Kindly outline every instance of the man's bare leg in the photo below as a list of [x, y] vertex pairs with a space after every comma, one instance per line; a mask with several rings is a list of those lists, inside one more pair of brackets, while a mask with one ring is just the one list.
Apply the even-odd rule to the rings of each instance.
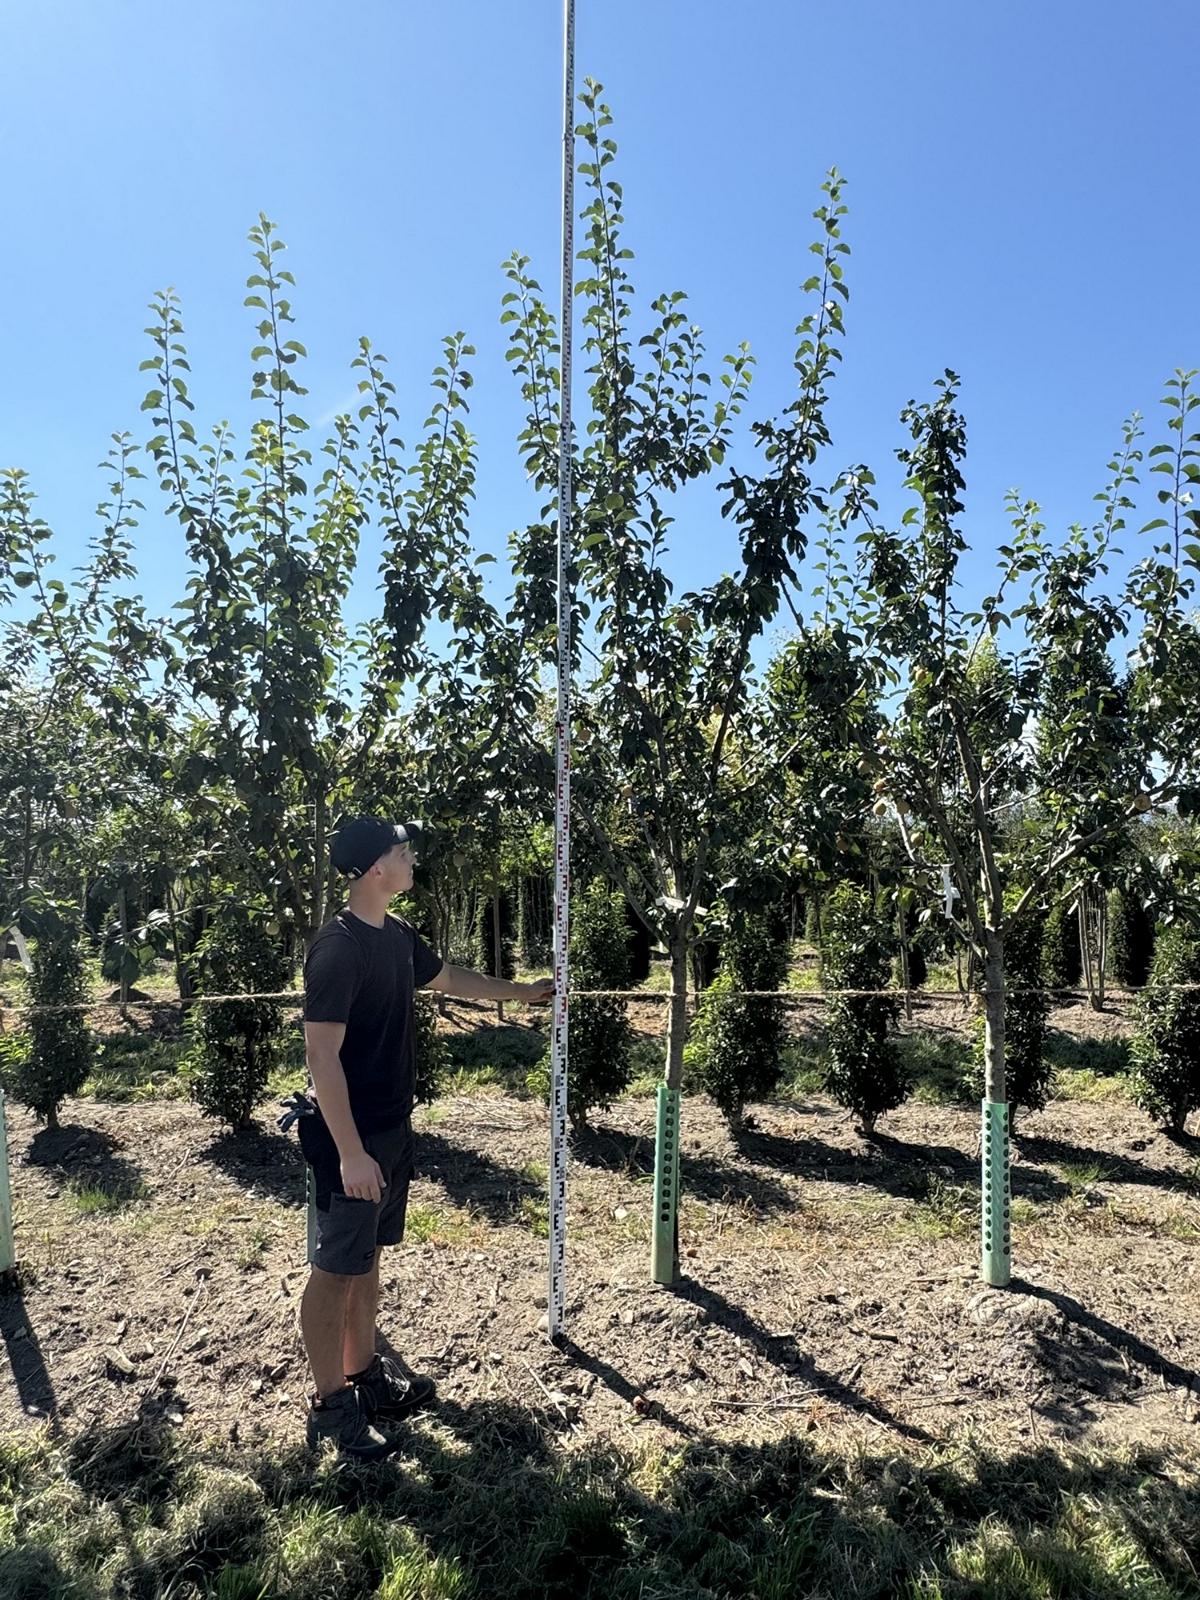
[[342, 1372], [347, 1376], [361, 1374], [371, 1366], [376, 1352], [376, 1328], [378, 1305], [381, 1250], [377, 1249], [371, 1269], [367, 1273], [351, 1278], [346, 1304]]
[[347, 1309], [354, 1278], [329, 1273], [313, 1266], [301, 1302], [301, 1330], [317, 1394], [323, 1400], [345, 1387], [346, 1369], [343, 1359], [343, 1348], [347, 1331]]

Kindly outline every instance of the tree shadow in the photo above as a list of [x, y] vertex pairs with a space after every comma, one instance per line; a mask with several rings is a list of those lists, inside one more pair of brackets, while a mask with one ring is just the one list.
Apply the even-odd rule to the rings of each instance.
[[[1022, 1171], [1023, 1163], [1030, 1158], [1042, 1163], [1072, 1166], [1094, 1166], [1100, 1169], [1100, 1180], [1132, 1185], [1142, 1185], [1195, 1196], [1200, 1192], [1200, 1182], [1189, 1174], [1153, 1166], [1141, 1161], [1106, 1150], [1100, 1150], [1051, 1136], [1021, 1134], [1018, 1140], [1022, 1161], [1014, 1166], [1014, 1178]], [[1200, 1151], [1200, 1139], [1194, 1143]]]
[[831, 1401], [854, 1413], [865, 1415], [911, 1440], [929, 1444], [933, 1437], [923, 1430], [894, 1416], [882, 1403], [856, 1390], [843, 1380], [819, 1367], [808, 1353], [801, 1348], [793, 1334], [771, 1335], [743, 1309], [728, 1300], [717, 1291], [685, 1276], [675, 1286], [675, 1292], [704, 1311], [710, 1319], [751, 1346], [763, 1362], [774, 1367], [782, 1377], [795, 1379], [820, 1392], [821, 1397]]
[[67, 1452], [67, 1472], [80, 1487], [101, 1500], [131, 1500], [142, 1506], [162, 1506], [169, 1502], [176, 1489], [180, 1471], [179, 1437], [164, 1416], [167, 1409], [176, 1403], [169, 1385], [160, 1395], [142, 1395], [135, 1415], [76, 1435]]
[[29, 1416], [54, 1419], [58, 1410], [58, 1402], [49, 1370], [26, 1304], [19, 1273], [13, 1272], [0, 1281], [0, 1331], [22, 1411]]
[[[904, 1141], [879, 1131], [862, 1149], [844, 1148], [810, 1136], [785, 1136], [747, 1128], [732, 1131], [738, 1154], [753, 1164], [789, 1172], [802, 1180], [872, 1187], [899, 1198], [923, 1198], [933, 1174], [960, 1186], [980, 1183], [980, 1163], [955, 1146]], [[1068, 1184], [1049, 1174], [1015, 1164], [1012, 1170], [1013, 1193], [1041, 1201], [1063, 1198], [1070, 1192]]]
[[124, 1149], [124, 1144], [105, 1131], [76, 1125], [40, 1129], [32, 1139], [25, 1157], [25, 1164], [42, 1168], [73, 1188], [99, 1190], [115, 1201], [134, 1199], [144, 1191], [142, 1169], [118, 1153]]
[[[603, 1440], [562, 1448], [565, 1423], [551, 1408], [499, 1399], [447, 1404], [405, 1431], [397, 1455], [382, 1463], [329, 1465], [295, 1445], [266, 1452], [220, 1448], [201, 1456], [164, 1542], [141, 1508], [159, 1504], [161, 1485], [147, 1491], [135, 1456], [127, 1489], [118, 1473], [88, 1477], [92, 1505], [113, 1505], [135, 1536], [110, 1570], [114, 1593], [150, 1595], [182, 1572], [212, 1594], [272, 1593], [282, 1571], [296, 1591], [359, 1600], [384, 1591], [390, 1533], [412, 1534], [416, 1550], [403, 1545], [403, 1592], [495, 1594], [509, 1600], [633, 1600], [646, 1595], [909, 1594], [918, 1571], [923, 1594], [1046, 1592], [1122, 1600], [1133, 1567], [1162, 1594], [1196, 1595], [1200, 1482], [1163, 1448], [1086, 1455], [1047, 1445], [1005, 1452], [958, 1441], [951, 1450], [901, 1452], [891, 1440], [837, 1452], [827, 1441], [795, 1433], [764, 1443], [727, 1443], [709, 1436], [678, 1441], [665, 1454]], [[31, 1596], [74, 1592], [69, 1558], [52, 1547], [32, 1570], [11, 1551], [0, 1557], [0, 1590]], [[185, 1499], [211, 1469], [252, 1478], [261, 1492], [244, 1515], [219, 1494]], [[287, 1529], [293, 1545], [281, 1568], [281, 1540]]]
[[296, 1138], [255, 1125], [243, 1129], [227, 1130], [215, 1135], [207, 1147], [198, 1152], [200, 1159], [211, 1162], [239, 1186], [285, 1207], [303, 1207], [307, 1204], [306, 1166]]
[[423, 1129], [417, 1143], [417, 1175], [438, 1184], [457, 1206], [480, 1213], [496, 1225], [521, 1218], [523, 1201], [545, 1199], [545, 1185], [533, 1177], [469, 1148], [460, 1147], [432, 1131]]
[[[762, 1214], [793, 1209], [798, 1199], [794, 1192], [768, 1175], [724, 1162], [712, 1156], [699, 1156], [681, 1150], [679, 1163], [681, 1187], [694, 1197], [711, 1203], [732, 1199], [747, 1200]], [[632, 1177], [652, 1176], [654, 1169], [654, 1137], [609, 1127], [597, 1126], [574, 1130], [570, 1154], [582, 1164], [596, 1169], [624, 1173]]]
[[617, 1368], [602, 1357], [585, 1349], [569, 1337], [562, 1336], [555, 1345], [576, 1367], [598, 1379], [612, 1393], [643, 1414], [685, 1437], [695, 1437], [696, 1430], [673, 1413], [660, 1400], [650, 1400], [643, 1396], [640, 1389]]
[[[1014, 1277], [1011, 1286], [1014, 1292], [1053, 1305], [1068, 1322], [1112, 1350], [1123, 1354], [1176, 1387], [1200, 1391], [1200, 1376], [1197, 1371], [1180, 1365], [1138, 1336], [1090, 1311], [1070, 1295]], [[1116, 1361], [1100, 1360], [1093, 1366], [1086, 1363], [1080, 1364], [1080, 1373], [1098, 1396], [1105, 1397], [1117, 1391], [1116, 1373], [1121, 1375], [1120, 1390], [1127, 1386], [1129, 1372], [1119, 1357]]]

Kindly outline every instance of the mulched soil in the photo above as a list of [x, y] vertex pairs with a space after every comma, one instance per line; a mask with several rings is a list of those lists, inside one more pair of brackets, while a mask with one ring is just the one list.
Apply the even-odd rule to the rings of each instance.
[[[540, 1104], [494, 1094], [444, 1100], [417, 1118], [420, 1173], [411, 1193], [412, 1240], [385, 1258], [382, 1325], [396, 1349], [459, 1406], [506, 1399], [534, 1409], [570, 1443], [764, 1439], [795, 1430], [880, 1436], [915, 1445], [968, 1431], [995, 1448], [1059, 1438], [1083, 1442], [1152, 1441], [1200, 1452], [1200, 1139], [1169, 1140], [1126, 1102], [1055, 1102], [1021, 1127], [1014, 1176], [1017, 1280], [1008, 1292], [982, 1288], [976, 1266], [977, 1112], [912, 1102], [885, 1119], [881, 1138], [868, 1144], [824, 1098], [759, 1107], [737, 1133], [705, 1099], [685, 1102], [681, 1167], [683, 1281], [672, 1291], [648, 1283], [653, 1100], [623, 1100], [573, 1145], [570, 1186], [566, 1347], [556, 1351], [545, 1339], [547, 1114]], [[61, 1131], [44, 1131], [20, 1108], [10, 1108], [10, 1144], [20, 1277], [0, 1298], [0, 1431], [49, 1422], [70, 1435], [150, 1411], [199, 1434], [252, 1444], [299, 1436], [308, 1387], [296, 1317], [306, 1273], [303, 1169], [294, 1137], [278, 1134], [267, 1108], [252, 1132], [223, 1133], [184, 1102], [117, 1105], [79, 1099], [64, 1106]], [[1055, 1026], [1098, 1036], [1126, 1029], [1121, 1015], [1096, 1017], [1077, 1006], [1055, 1014]], [[113, 1213], [80, 1215], [76, 1192], [92, 1188], [131, 1197]], [[961, 1033], [961, 1006], [926, 1006], [915, 1025]]]

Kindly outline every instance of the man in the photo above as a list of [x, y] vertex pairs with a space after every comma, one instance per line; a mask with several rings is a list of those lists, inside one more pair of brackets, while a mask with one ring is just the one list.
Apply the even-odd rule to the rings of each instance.
[[413, 1164], [414, 990], [424, 987], [463, 999], [516, 1000], [543, 1005], [553, 996], [552, 980], [520, 985], [444, 963], [406, 922], [388, 913], [389, 902], [412, 888], [418, 828], [361, 817], [344, 824], [332, 841], [331, 864], [350, 881], [348, 904], [316, 934], [305, 962], [305, 1036], [312, 1092], [299, 1124], [301, 1146], [314, 1178], [318, 1240], [301, 1307], [302, 1332], [315, 1387], [306, 1430], [310, 1448], [329, 1439], [347, 1456], [376, 1460], [397, 1447], [389, 1429], [433, 1398], [434, 1384], [375, 1351], [380, 1257], [383, 1247], [401, 1243]]

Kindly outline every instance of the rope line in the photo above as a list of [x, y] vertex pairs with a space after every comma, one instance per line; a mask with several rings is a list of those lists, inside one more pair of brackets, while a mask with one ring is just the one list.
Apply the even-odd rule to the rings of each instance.
[[[299, 990], [272, 992], [249, 992], [209, 995], [121, 1000], [95, 1000], [57, 1005], [7, 1005], [0, 996], [0, 1016], [25, 1016], [80, 1012], [202, 1006], [238, 1002], [279, 1002], [295, 1007], [303, 1006], [305, 996]], [[880, 989], [839, 988], [802, 991], [726, 990], [728, 997], [773, 999], [799, 1004], [816, 1004], [832, 998], [911, 998], [917, 1002], [928, 1000], [980, 1001], [1000, 992], [981, 988], [968, 991], [890, 988]], [[669, 1003], [675, 1000], [701, 1001], [708, 990], [671, 991], [568, 989], [568, 999], [615, 998], [652, 1003]], [[1134, 998], [1148, 992], [1157, 994], [1200, 991], [1200, 982], [1146, 985], [1142, 990], [1108, 990], [1109, 998]], [[1061, 1000], [1088, 998], [1086, 990], [1043, 987], [1005, 988], [1004, 997], [1044, 995]], [[481, 997], [464, 1003], [487, 1005], [498, 1003], [534, 1008], [534, 1002], [512, 997]], [[463, 997], [445, 996], [462, 1004]], [[431, 997], [439, 991], [420, 991]]]

